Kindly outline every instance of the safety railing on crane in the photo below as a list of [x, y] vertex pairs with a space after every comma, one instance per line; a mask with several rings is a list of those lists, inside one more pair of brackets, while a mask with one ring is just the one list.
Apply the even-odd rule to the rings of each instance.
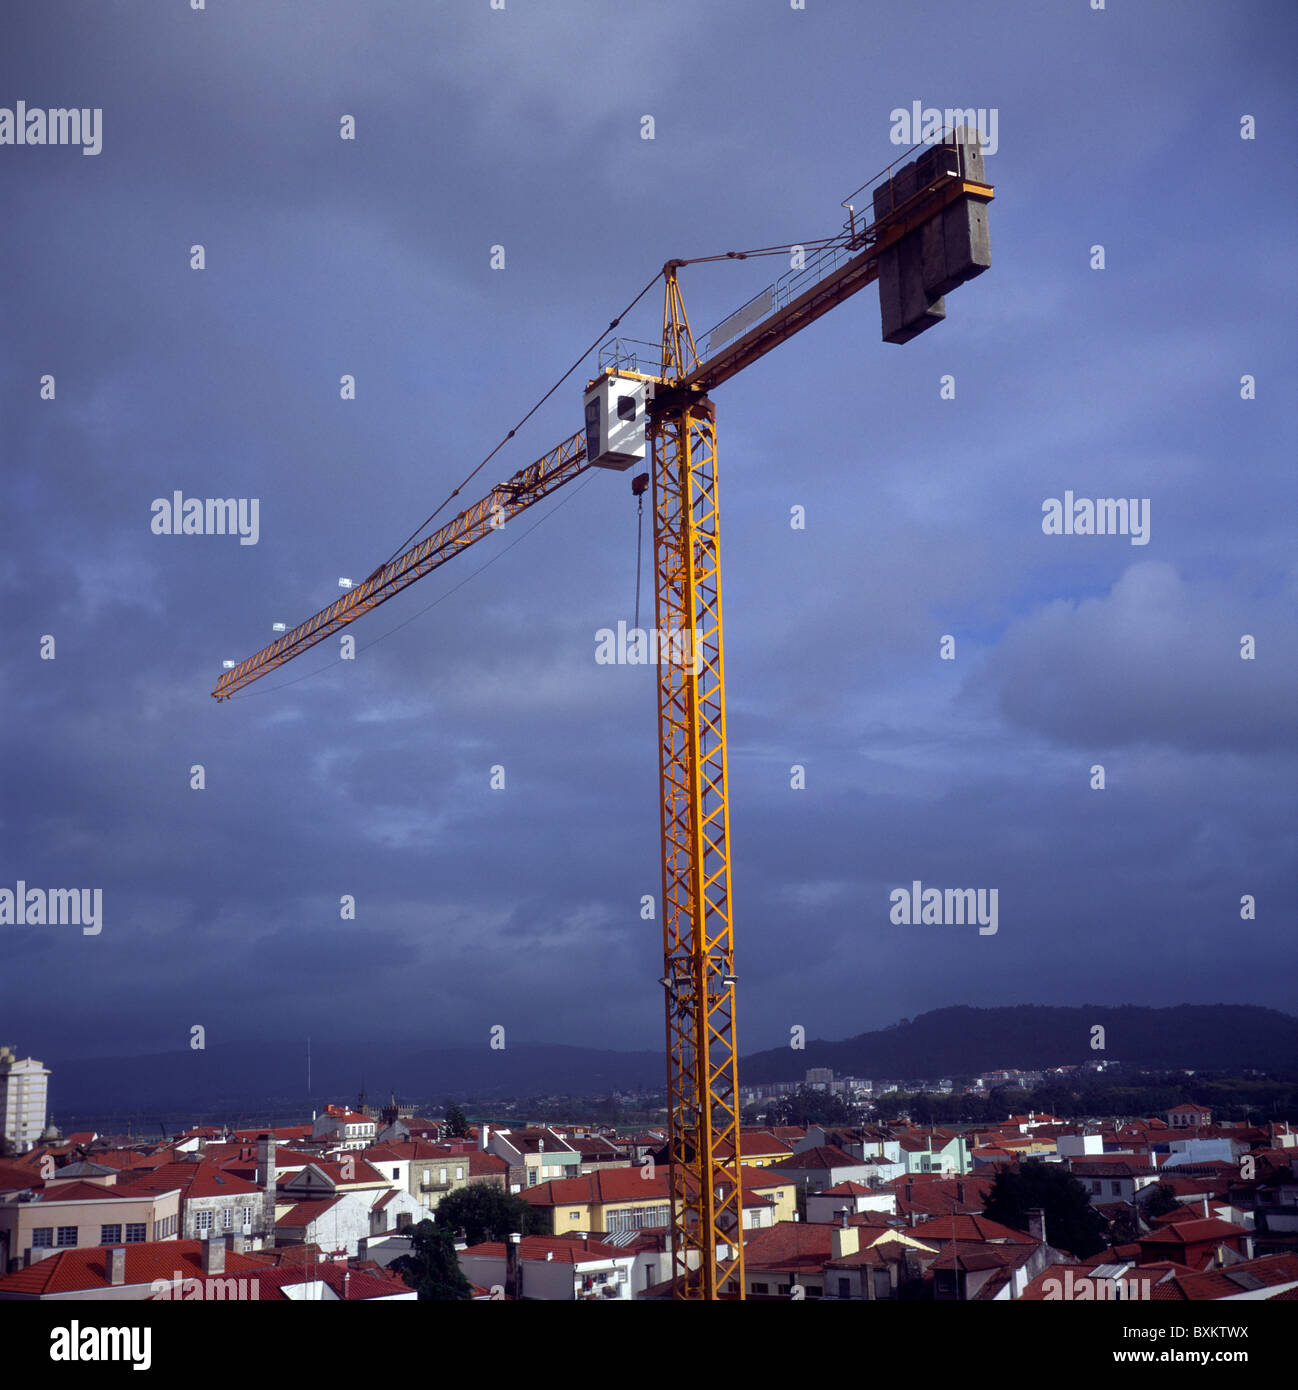
[[[769, 316], [781, 310], [878, 240], [881, 231], [893, 220], [917, 206], [936, 189], [961, 176], [957, 161], [954, 168], [937, 153], [950, 147], [954, 141], [954, 132], [944, 132], [937, 145], [916, 144], [842, 200], [841, 206], [849, 211], [839, 235], [804, 254], [803, 260], [701, 336], [700, 363], [704, 363], [718, 351]], [[898, 198], [893, 180], [897, 169], [911, 161], [919, 151], [931, 148], [935, 151], [933, 174], [906, 197]], [[853, 200], [866, 191], [870, 197], [870, 215], [858, 214]]]

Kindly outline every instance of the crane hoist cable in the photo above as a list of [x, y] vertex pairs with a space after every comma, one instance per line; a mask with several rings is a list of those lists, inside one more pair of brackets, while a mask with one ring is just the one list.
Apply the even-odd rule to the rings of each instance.
[[639, 632], [639, 616], [642, 561], [643, 509], [643, 499], [645, 487], [640, 485], [642, 477], [647, 484], [648, 474], [637, 477], [633, 482], [633, 492], [637, 499], [637, 534], [635, 576], [635, 598], [633, 630]]

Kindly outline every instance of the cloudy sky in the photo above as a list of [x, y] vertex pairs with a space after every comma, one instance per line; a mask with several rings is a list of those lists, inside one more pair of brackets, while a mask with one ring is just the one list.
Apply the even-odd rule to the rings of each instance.
[[[948, 297], [946, 322], [904, 347], [881, 343], [877, 292], [869, 289], [716, 391], [729, 701], [732, 845], [742, 1050], [854, 1033], [946, 1004], [1294, 1002], [1298, 552], [1294, 542], [1294, 7], [1281, 2], [1014, 0], [883, 6], [859, 0], [547, 0], [313, 3], [48, 0], [6, 18], [0, 106], [101, 108], [102, 150], [0, 144], [0, 367], [3, 807], [0, 885], [101, 889], [103, 927], [0, 925], [0, 1041], [44, 1058], [186, 1048], [195, 1022], [216, 1042], [330, 1034], [484, 1045], [498, 1023], [511, 1039], [632, 1048], [662, 1045], [661, 926], [640, 919], [641, 895], [660, 893], [653, 671], [595, 664], [595, 631], [633, 616], [637, 519], [627, 474], [593, 472], [358, 623], [354, 663], [328, 642], [221, 706], [210, 697], [222, 659], [241, 660], [389, 556], [669, 258], [804, 241], [837, 231], [843, 198], [896, 157], [890, 112], [914, 103], [995, 111], [991, 270]], [[1042, 534], [1042, 502], [1067, 492], [1149, 500], [1149, 539]], [[890, 891], [910, 883], [998, 890], [998, 930], [890, 922]], [[174, 494], [259, 500], [259, 538], [153, 535], [151, 504]], [[588, 363], [467, 490], [468, 501], [578, 429]], [[755, 261], [688, 267], [681, 282], [695, 326], [705, 329], [765, 286], [779, 266]], [[657, 289], [623, 330], [649, 340], [660, 331]]]

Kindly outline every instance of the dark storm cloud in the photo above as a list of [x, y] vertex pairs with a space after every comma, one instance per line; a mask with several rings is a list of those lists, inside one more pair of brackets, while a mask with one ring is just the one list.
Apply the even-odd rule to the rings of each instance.
[[[326, 1015], [368, 1034], [463, 1042], [503, 1021], [514, 1036], [630, 1048], [658, 1045], [662, 923], [640, 911], [660, 890], [653, 673], [595, 664], [595, 631], [632, 616], [636, 516], [625, 475], [580, 482], [355, 626], [357, 662], [327, 642], [221, 708], [209, 696], [219, 669], [328, 602], [397, 547], [668, 258], [830, 234], [846, 192], [892, 159], [888, 111], [916, 100], [1000, 108], [991, 271], [948, 298], [946, 324], [899, 350], [879, 344], [877, 299], [864, 293], [718, 391], [734, 864], [744, 1049], [783, 1040], [793, 1022], [830, 1038], [948, 1003], [1239, 1000], [1291, 1007], [1293, 884], [1293, 437], [1280, 386], [1291, 366], [1292, 291], [1276, 269], [1291, 223], [1294, 174], [1275, 144], [1293, 117], [1282, 52], [1293, 22], [1258, 5], [1239, 18], [1152, 4], [1129, 14], [976, 6], [960, 44], [932, 49], [943, 6], [915, 6], [880, 31], [865, 7], [408, 5], [27, 6], [0, 51], [0, 101], [102, 106], [103, 153], [0, 147], [3, 491], [5, 879], [104, 888], [101, 937], [0, 928], [0, 1037], [40, 1056], [182, 1046], [197, 997], [228, 1036], [305, 1036]], [[890, 925], [888, 890], [913, 880], [1000, 890], [997, 936]], [[1152, 498], [1152, 543], [1042, 536], [1041, 500], [1063, 492]], [[260, 541], [151, 534], [150, 503], [175, 491], [260, 500]], [[465, 502], [579, 428], [584, 367], [464, 492]], [[696, 328], [716, 322], [784, 268], [761, 260], [688, 267], [681, 278]], [[1235, 210], [1228, 222], [1186, 211], [1187, 149], [1195, 184]], [[621, 331], [652, 340], [661, 303], [655, 289]], [[1226, 969], [1266, 940], [1271, 970]], [[1240, 923], [1240, 893], [1256, 891], [1263, 916]], [[1238, 140], [1243, 111], [1258, 115], [1259, 141]], [[1094, 761], [1109, 767], [1109, 790], [1088, 789]], [[357, 115], [358, 140], [337, 139], [341, 114]], [[1239, 661], [1240, 634], [1257, 635], [1257, 661]]]

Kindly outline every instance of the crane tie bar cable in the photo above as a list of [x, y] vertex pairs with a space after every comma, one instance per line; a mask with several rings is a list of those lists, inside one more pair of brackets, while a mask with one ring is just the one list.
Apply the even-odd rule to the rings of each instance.
[[617, 327], [625, 316], [630, 312], [661, 277], [661, 270], [651, 279], [625, 308], [611, 320], [609, 325], [522, 417], [489, 453], [444, 500], [367, 578], [366, 582], [378, 575], [391, 560], [408, 548], [437, 516], [510, 440], [515, 437], [516, 433], [567, 380], [572, 374], [600, 344], [608, 333]]

